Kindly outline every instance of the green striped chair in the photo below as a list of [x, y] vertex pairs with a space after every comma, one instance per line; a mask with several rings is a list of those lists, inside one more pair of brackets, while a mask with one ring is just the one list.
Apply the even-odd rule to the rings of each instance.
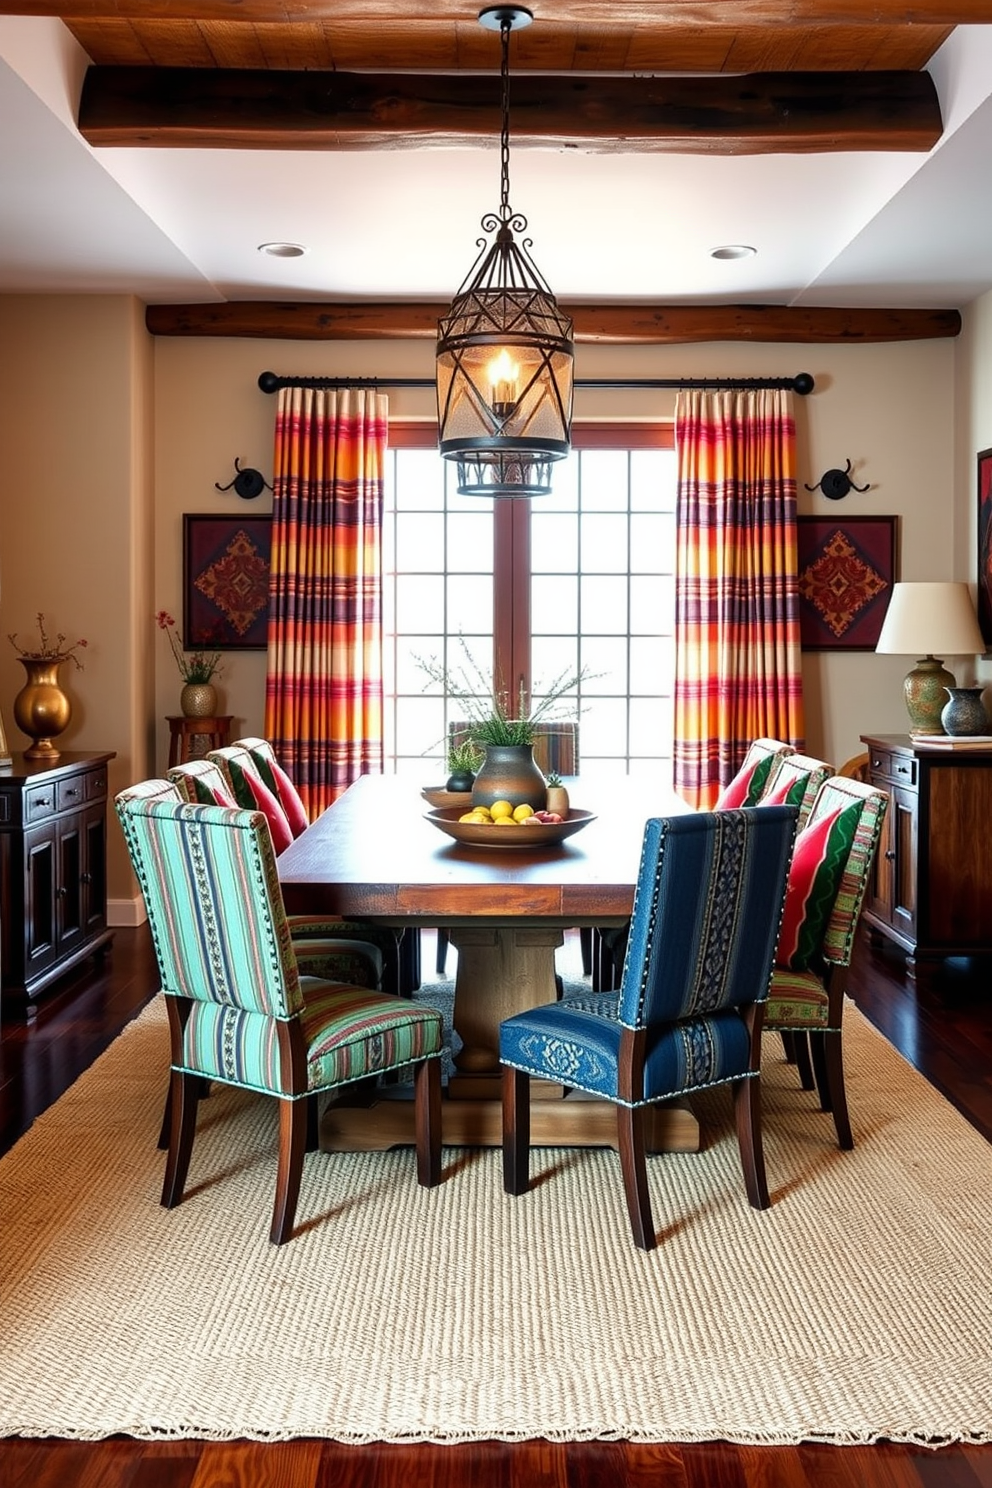
[[171, 1040], [171, 1125], [162, 1204], [171, 1209], [182, 1199], [192, 1151], [198, 1102], [206, 1082], [217, 1081], [273, 1096], [280, 1102], [278, 1170], [270, 1239], [280, 1245], [292, 1235], [305, 1151], [316, 1146], [316, 1097], [409, 1065], [415, 1066], [417, 1175], [422, 1186], [440, 1182], [440, 1097], [441, 1013], [416, 1002], [346, 984], [301, 976], [283, 904], [270, 835], [263, 813], [236, 808], [183, 803], [152, 792], [148, 782], [117, 795], [115, 802], [134, 869], [144, 896], [169, 1016]]
[[792, 746], [782, 741], [761, 737], [752, 741], [736, 774], [723, 788], [713, 809], [733, 809], [757, 804], [763, 793], [771, 787], [783, 758], [793, 753]]
[[797, 836], [778, 951], [765, 1012], [765, 1030], [782, 1034], [787, 1056], [797, 1062], [805, 1089], [815, 1084], [823, 1110], [832, 1113], [840, 1148], [854, 1147], [844, 1083], [841, 1036], [846, 983], [857, 926], [877, 848], [888, 800], [887, 794], [857, 780], [832, 775], [821, 787], [805, 827]]
[[834, 774], [834, 767], [826, 762], [798, 752], [793, 752], [779, 757], [775, 772], [766, 782], [759, 795], [755, 804], [789, 804], [798, 807], [798, 830], [802, 830], [809, 816], [820, 788], [828, 778]]
[[[309, 974], [395, 992], [399, 988], [397, 933], [382, 926], [324, 916], [293, 914], [288, 917], [297, 957], [305, 956]], [[168, 778], [187, 801], [203, 804], [239, 805], [249, 809], [260, 809], [251, 796], [240, 798], [222, 762], [203, 757], [168, 769]]]

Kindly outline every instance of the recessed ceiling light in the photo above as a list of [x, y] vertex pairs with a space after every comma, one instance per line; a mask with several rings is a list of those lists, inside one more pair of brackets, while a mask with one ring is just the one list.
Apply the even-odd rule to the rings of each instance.
[[269, 242], [258, 245], [258, 252], [276, 258], [290, 259], [304, 256], [308, 250], [304, 245], [286, 242]]
[[710, 249], [710, 255], [713, 259], [724, 261], [748, 258], [756, 255], [757, 251], [755, 247], [743, 244], [729, 244]]

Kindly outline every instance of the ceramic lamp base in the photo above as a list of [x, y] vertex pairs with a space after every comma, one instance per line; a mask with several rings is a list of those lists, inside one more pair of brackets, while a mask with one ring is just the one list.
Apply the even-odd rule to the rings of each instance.
[[918, 661], [916, 666], [906, 677], [904, 683], [904, 693], [912, 733], [924, 735], [943, 735], [944, 729], [941, 720], [941, 714], [947, 701], [947, 690], [955, 687], [955, 678], [944, 666], [942, 660], [929, 655]]

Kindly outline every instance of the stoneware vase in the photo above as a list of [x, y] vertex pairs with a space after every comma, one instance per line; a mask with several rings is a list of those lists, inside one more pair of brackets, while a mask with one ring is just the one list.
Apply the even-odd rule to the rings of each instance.
[[941, 722], [946, 734], [950, 736], [967, 736], [987, 734], [991, 726], [982, 699], [983, 687], [949, 687], [945, 689], [950, 698], [941, 712]]
[[25, 758], [52, 762], [60, 758], [60, 753], [51, 740], [65, 730], [71, 718], [71, 703], [60, 687], [58, 673], [60, 661], [49, 658], [19, 657], [27, 673], [26, 682], [14, 699], [13, 707], [14, 719], [19, 729], [33, 741], [30, 747], [24, 751]]
[[180, 702], [182, 714], [187, 717], [215, 717], [217, 710], [217, 695], [215, 687], [210, 683], [190, 683], [185, 684], [181, 691]]
[[533, 745], [487, 745], [485, 760], [477, 775], [472, 791], [472, 804], [490, 806], [497, 800], [508, 800], [513, 807], [527, 803], [535, 810], [541, 809], [546, 798], [546, 781], [533, 756]]

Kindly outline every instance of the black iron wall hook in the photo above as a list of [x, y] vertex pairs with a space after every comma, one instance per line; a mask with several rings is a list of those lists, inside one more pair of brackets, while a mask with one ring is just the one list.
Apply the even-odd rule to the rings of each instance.
[[828, 470], [815, 485], [805, 484], [805, 490], [812, 491], [820, 489], [823, 495], [831, 500], [838, 500], [844, 498], [852, 488], [858, 492], [864, 492], [870, 489], [869, 482], [862, 486], [856, 485], [850, 478], [850, 472], [852, 468], [852, 461], [848, 459], [844, 470], [834, 469]]
[[234, 462], [236, 473], [234, 479], [225, 486], [215, 482], [215, 488], [221, 491], [228, 491], [233, 487], [237, 495], [243, 499], [248, 500], [258, 497], [264, 489], [273, 489], [258, 470], [248, 467], [242, 469], [236, 456]]

